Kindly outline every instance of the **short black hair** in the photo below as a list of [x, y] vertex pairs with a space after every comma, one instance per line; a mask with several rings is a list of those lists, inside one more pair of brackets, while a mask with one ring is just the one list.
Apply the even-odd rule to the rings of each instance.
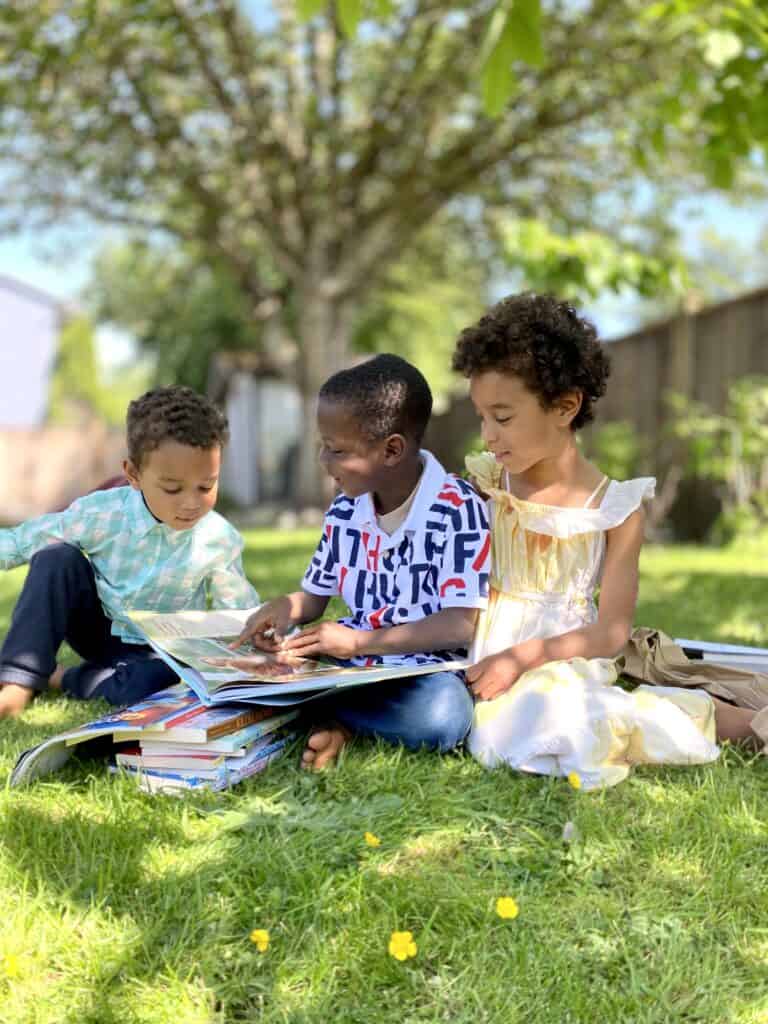
[[432, 395], [426, 379], [417, 368], [397, 355], [381, 354], [355, 366], [335, 373], [321, 386], [319, 399], [342, 403], [347, 406], [364, 436], [371, 441], [381, 440], [393, 434], [401, 434], [408, 440], [420, 445], [432, 412]]
[[559, 398], [567, 393], [577, 391], [582, 394], [582, 406], [570, 426], [575, 431], [594, 419], [594, 404], [605, 392], [610, 369], [610, 361], [592, 323], [579, 315], [572, 305], [553, 296], [526, 292], [505, 298], [492, 307], [478, 322], [462, 331], [458, 339], [452, 362], [453, 369], [467, 377], [490, 371], [512, 374], [521, 378], [527, 388], [537, 396], [543, 408], [552, 408]]
[[127, 440], [128, 454], [135, 466], [139, 469], [145, 456], [167, 440], [173, 440], [188, 446], [207, 450], [218, 446], [223, 447], [229, 440], [228, 418], [211, 401], [191, 388], [183, 386], [168, 386], [151, 390], [129, 403], [127, 415]]

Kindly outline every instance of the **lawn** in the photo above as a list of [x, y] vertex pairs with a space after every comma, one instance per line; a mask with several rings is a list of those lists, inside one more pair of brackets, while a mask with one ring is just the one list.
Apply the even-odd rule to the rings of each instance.
[[[768, 762], [728, 748], [714, 765], [687, 769], [642, 769], [612, 791], [584, 795], [561, 781], [484, 771], [461, 753], [440, 758], [358, 742], [337, 769], [315, 778], [297, 770], [297, 752], [227, 795], [182, 799], [142, 796], [129, 781], [108, 776], [100, 763], [70, 763], [60, 775], [21, 791], [0, 790], [0, 1019], [1, 1023], [132, 1024], [263, 1021], [297, 1024], [449, 1022], [751, 1022], [768, 1022]], [[659, 626], [671, 633], [766, 644], [768, 578], [763, 551], [755, 545], [724, 551], [674, 547], [644, 553], [638, 623]], [[255, 531], [248, 535], [247, 569], [265, 597], [295, 585], [315, 538], [311, 532], [284, 534]], [[102, 708], [40, 700], [21, 722], [0, 724], [0, 770], [5, 780], [19, 752], [49, 734], [88, 719]], [[0, 575], [0, 633], [5, 627], [23, 573]], [[386, 952], [391, 932], [412, 931], [417, 955], [400, 963]], [[502, 920], [494, 906], [503, 895], [516, 899], [519, 916]], [[269, 930], [269, 947], [261, 953], [249, 937], [253, 929]], [[376, 847], [364, 842], [366, 830], [381, 839]]]

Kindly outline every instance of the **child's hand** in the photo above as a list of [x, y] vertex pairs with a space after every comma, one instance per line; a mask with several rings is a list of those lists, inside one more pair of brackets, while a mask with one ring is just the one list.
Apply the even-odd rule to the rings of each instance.
[[290, 603], [287, 597], [280, 597], [265, 604], [249, 617], [238, 638], [229, 645], [231, 649], [236, 649], [246, 643], [250, 643], [256, 648], [273, 653], [279, 650], [284, 636], [292, 625], [290, 614]]
[[466, 670], [466, 678], [475, 697], [480, 700], [491, 701], [511, 688], [525, 669], [525, 667], [516, 656], [514, 650], [510, 649], [485, 658]]
[[0, 690], [0, 719], [7, 717], [15, 717], [19, 715], [28, 707], [32, 700], [35, 692], [32, 688], [10, 683], [2, 686]]
[[361, 654], [366, 631], [358, 630], [333, 622], [323, 621], [311, 626], [284, 641], [279, 650], [301, 657], [314, 657], [322, 655], [346, 659]]

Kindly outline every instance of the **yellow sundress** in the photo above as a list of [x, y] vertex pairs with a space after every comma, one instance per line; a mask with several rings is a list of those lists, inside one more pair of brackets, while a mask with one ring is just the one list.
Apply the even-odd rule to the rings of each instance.
[[[551, 662], [522, 674], [509, 691], [491, 701], [477, 702], [467, 745], [474, 757], [489, 768], [504, 763], [521, 771], [562, 776], [577, 773], [585, 790], [616, 784], [626, 778], [633, 763], [699, 764], [716, 760], [714, 705], [705, 691], [642, 685], [631, 693], [612, 685], [618, 678], [613, 659], [574, 659]], [[543, 505], [518, 499], [506, 489], [506, 473], [490, 452], [466, 458], [467, 469], [489, 500], [492, 543], [490, 597], [487, 609], [481, 612], [470, 655], [473, 662], [534, 637], [543, 639], [586, 626], [598, 618], [594, 595], [601, 578], [606, 546], [605, 531], [621, 524], [655, 491], [652, 477], [609, 482], [597, 507], [567, 508]]]

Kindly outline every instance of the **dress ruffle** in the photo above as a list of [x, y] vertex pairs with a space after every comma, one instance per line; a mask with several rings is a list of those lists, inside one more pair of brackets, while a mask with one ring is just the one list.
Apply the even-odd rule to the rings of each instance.
[[536, 533], [564, 539], [581, 534], [600, 532], [619, 526], [647, 500], [653, 498], [655, 491], [655, 478], [644, 477], [623, 481], [610, 481], [599, 506], [595, 508], [564, 508], [518, 499], [502, 486], [503, 467], [490, 452], [466, 456], [466, 468], [477, 485], [496, 505], [496, 515], [513, 512], [523, 529]]

